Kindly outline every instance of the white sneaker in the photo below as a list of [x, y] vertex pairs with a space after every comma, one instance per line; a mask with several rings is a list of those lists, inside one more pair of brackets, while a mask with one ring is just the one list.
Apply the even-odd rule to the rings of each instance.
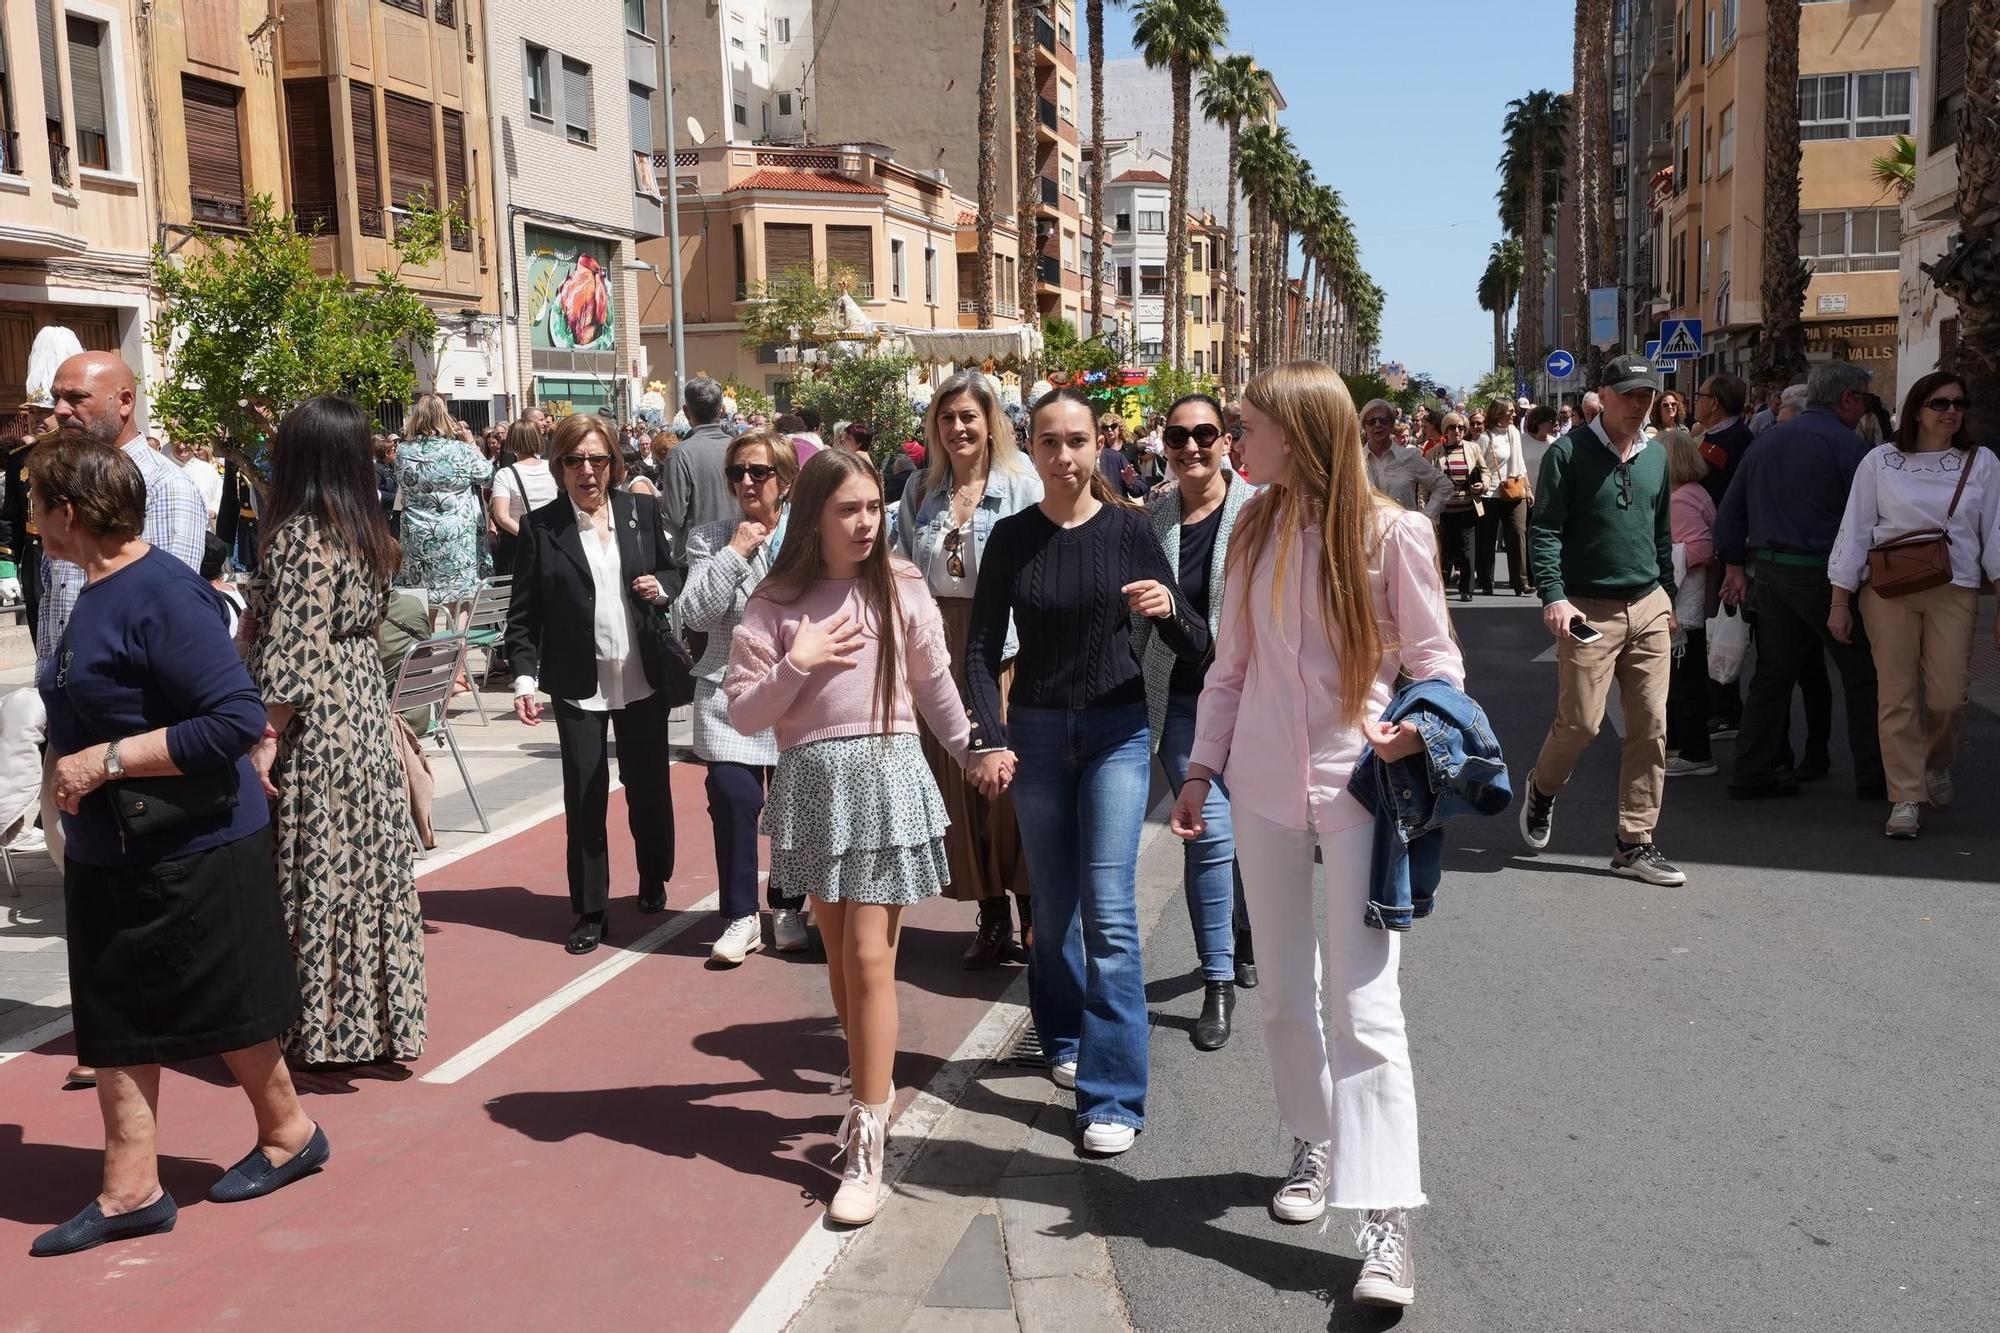
[[871, 1223], [879, 1209], [887, 1117], [892, 1101], [875, 1107], [852, 1100], [840, 1132], [842, 1146], [838, 1155], [847, 1158], [842, 1182], [828, 1208], [829, 1220], [843, 1225], [858, 1226]]
[[1685, 776], [1706, 776], [1716, 774], [1719, 770], [1718, 764], [1712, 759], [1704, 761], [1695, 761], [1676, 756], [1668, 759], [1665, 766], [1666, 777]]
[[1083, 1150], [1089, 1153], [1106, 1156], [1121, 1154], [1130, 1148], [1135, 1140], [1137, 1131], [1130, 1126], [1112, 1122], [1092, 1122], [1085, 1127], [1082, 1139]]
[[1402, 1209], [1366, 1211], [1357, 1239], [1363, 1262], [1361, 1274], [1353, 1290], [1352, 1299], [1359, 1305], [1406, 1307], [1412, 1305], [1414, 1297], [1413, 1266], [1410, 1253], [1407, 1213]]
[[1277, 1220], [1290, 1223], [1304, 1223], [1318, 1220], [1326, 1211], [1326, 1194], [1330, 1184], [1330, 1143], [1311, 1143], [1294, 1137], [1291, 1165], [1285, 1182], [1272, 1200], [1272, 1211]]
[[1885, 834], [1890, 838], [1900, 840], [1912, 840], [1918, 836], [1920, 821], [1918, 804], [1911, 802], [1898, 802], [1893, 804], [1891, 813], [1885, 827]]
[[1072, 1090], [1076, 1087], [1078, 1066], [1076, 1061], [1067, 1061], [1050, 1066], [1050, 1079], [1059, 1087]]
[[746, 916], [734, 919], [712, 946], [711, 960], [732, 966], [740, 965], [749, 954], [763, 948], [760, 915], [753, 913]]
[[809, 936], [803, 911], [791, 909], [777, 909], [773, 915], [773, 935], [775, 951], [783, 953], [801, 952], [809, 948]]
[[47, 848], [45, 832], [40, 826], [31, 824], [23, 829], [8, 846], [9, 852], [26, 852], [35, 853], [46, 852]]
[[1933, 808], [1941, 810], [1951, 805], [1955, 795], [1955, 789], [1950, 770], [1926, 770], [1925, 781], [1928, 800]]

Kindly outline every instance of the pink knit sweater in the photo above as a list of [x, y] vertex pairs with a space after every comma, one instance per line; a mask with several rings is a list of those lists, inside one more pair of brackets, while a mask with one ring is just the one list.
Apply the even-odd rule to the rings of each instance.
[[[902, 657], [891, 717], [880, 719], [876, 685], [880, 646], [876, 617], [867, 613], [856, 580], [822, 579], [790, 605], [765, 597], [751, 598], [733, 635], [729, 664], [723, 683], [732, 726], [745, 735], [772, 728], [780, 751], [819, 740], [891, 733], [917, 733], [916, 710], [920, 709], [932, 732], [961, 763], [969, 747], [968, 715], [951, 677], [949, 655], [940, 614], [920, 575], [899, 562], [895, 583], [900, 597]], [[844, 612], [864, 627], [864, 637], [853, 667], [823, 666], [810, 673], [800, 670], [787, 654], [803, 617], [820, 625]]]

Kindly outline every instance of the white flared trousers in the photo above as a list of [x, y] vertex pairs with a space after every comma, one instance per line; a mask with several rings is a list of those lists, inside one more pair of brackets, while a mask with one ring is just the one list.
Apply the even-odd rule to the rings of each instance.
[[[1281, 1120], [1296, 1139], [1331, 1143], [1331, 1206], [1361, 1210], [1417, 1207], [1427, 1202], [1421, 1185], [1414, 1081], [1399, 988], [1400, 933], [1371, 928], [1362, 922], [1372, 856], [1372, 827], [1364, 825], [1326, 836], [1273, 824], [1238, 803], [1233, 806], [1236, 846], [1253, 933], [1266, 1041]], [[1314, 918], [1321, 873], [1327, 902], [1324, 969], [1334, 994], [1330, 1032], [1322, 1023], [1322, 955]], [[1317, 846], [1324, 865], [1313, 863]]]

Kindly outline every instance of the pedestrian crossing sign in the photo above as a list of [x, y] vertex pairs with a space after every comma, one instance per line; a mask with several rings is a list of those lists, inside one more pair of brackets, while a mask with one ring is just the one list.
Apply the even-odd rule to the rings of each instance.
[[1695, 319], [1668, 320], [1662, 325], [1658, 356], [1663, 360], [1696, 360], [1702, 354], [1703, 336], [1702, 321]]

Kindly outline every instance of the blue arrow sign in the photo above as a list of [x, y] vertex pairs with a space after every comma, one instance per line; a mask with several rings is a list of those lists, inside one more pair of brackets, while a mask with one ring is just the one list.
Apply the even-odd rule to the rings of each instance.
[[1545, 370], [1551, 378], [1561, 380], [1570, 377], [1575, 369], [1575, 360], [1571, 353], [1565, 350], [1559, 349], [1549, 354], [1545, 362]]
[[1703, 322], [1698, 319], [1667, 320], [1662, 324], [1658, 360], [1697, 360], [1702, 353], [1703, 339]]

